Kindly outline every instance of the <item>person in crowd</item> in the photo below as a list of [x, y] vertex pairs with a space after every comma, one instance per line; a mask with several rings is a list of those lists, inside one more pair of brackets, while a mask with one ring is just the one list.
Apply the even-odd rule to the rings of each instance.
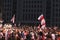
[[4, 39], [3, 38], [3, 34], [1, 30], [0, 32], [0, 40]]
[[14, 30], [12, 30], [11, 35], [11, 40], [15, 40], [15, 34]]
[[56, 35], [53, 33], [51, 34], [52, 40], [55, 40], [56, 39]]
[[52, 40], [51, 34], [48, 32], [48, 36], [47, 34], [46, 38], [47, 36], [46, 40]]
[[57, 40], [60, 40], [60, 35], [58, 35]]

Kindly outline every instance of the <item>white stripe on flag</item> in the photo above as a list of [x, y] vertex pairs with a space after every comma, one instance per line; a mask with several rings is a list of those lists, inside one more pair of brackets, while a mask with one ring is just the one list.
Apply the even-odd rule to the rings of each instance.
[[16, 22], [15, 21], [15, 16], [14, 14], [11, 20], [12, 23]]

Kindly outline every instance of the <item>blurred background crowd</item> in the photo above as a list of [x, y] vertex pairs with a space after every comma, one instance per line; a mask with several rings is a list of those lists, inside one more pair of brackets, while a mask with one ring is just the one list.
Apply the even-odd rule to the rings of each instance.
[[44, 29], [43, 29], [39, 26], [34, 26], [22, 25], [19, 27], [13, 26], [13, 28], [11, 24], [4, 24], [6, 25], [2, 25], [5, 27], [0, 27], [0, 40], [60, 40], [60, 28], [55, 26], [53, 27], [47, 27]]

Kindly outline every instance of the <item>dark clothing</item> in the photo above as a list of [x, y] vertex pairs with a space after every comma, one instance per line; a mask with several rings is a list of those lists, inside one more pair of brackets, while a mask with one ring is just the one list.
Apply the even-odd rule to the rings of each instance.
[[42, 36], [44, 34], [42, 32], [38, 32], [38, 35]]
[[25, 40], [31, 40], [31, 35], [29, 34], [27, 35], [26, 36], [27, 39]]
[[17, 35], [18, 34], [17, 40], [20, 40], [21, 36], [21, 35], [18, 31]]
[[9, 40], [15, 40], [15, 34], [13, 33], [11, 33]]

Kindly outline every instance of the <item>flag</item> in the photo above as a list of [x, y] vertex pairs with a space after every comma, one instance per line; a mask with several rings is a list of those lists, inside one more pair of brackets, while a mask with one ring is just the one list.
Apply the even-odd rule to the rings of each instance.
[[15, 16], [14, 14], [11, 20], [12, 23], [16, 22], [15, 21]]
[[45, 19], [42, 13], [38, 18], [38, 19], [41, 23], [41, 28], [43, 28], [44, 29], [46, 25]]
[[43, 19], [44, 17], [42, 13], [38, 18], [39, 21]]

